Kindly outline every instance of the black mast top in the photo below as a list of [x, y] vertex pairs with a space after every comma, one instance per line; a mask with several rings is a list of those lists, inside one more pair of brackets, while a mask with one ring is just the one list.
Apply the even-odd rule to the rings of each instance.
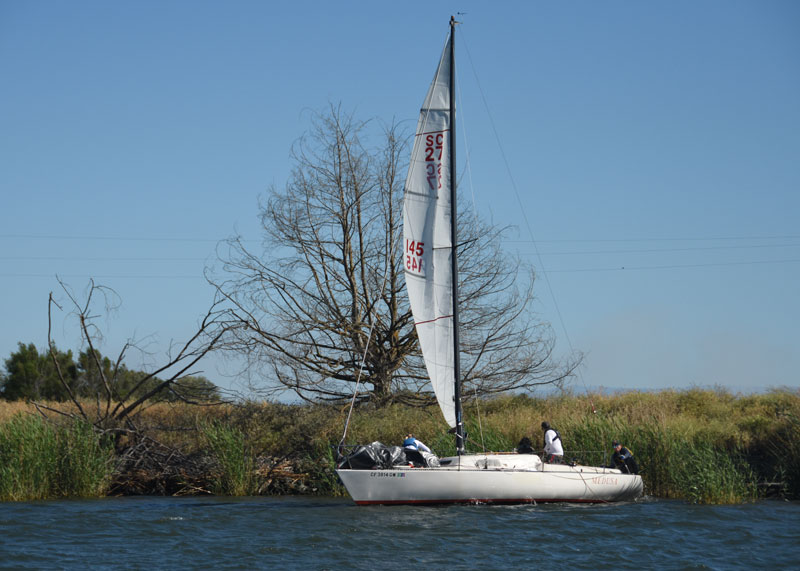
[[456, 217], [457, 213], [456, 192], [456, 151], [455, 88], [455, 53], [454, 49], [456, 20], [451, 15], [450, 26], [451, 30], [450, 47], [450, 91], [449, 96], [450, 104], [450, 183], [451, 221], [451, 242], [452, 252], [451, 256], [453, 317], [454, 385], [455, 412], [456, 422], [455, 430], [457, 454], [461, 455], [465, 453], [464, 436], [464, 430], [462, 418], [460, 362], [459, 353], [460, 349], [458, 307], [458, 266], [456, 253], [457, 247], [457, 236]]

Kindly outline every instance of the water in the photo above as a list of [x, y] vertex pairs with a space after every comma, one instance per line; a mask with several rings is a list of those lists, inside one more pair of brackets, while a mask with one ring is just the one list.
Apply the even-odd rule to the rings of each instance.
[[555, 505], [534, 506], [358, 507], [347, 499], [315, 498], [147, 498], [0, 503], [0, 567], [18, 569], [158, 569], [191, 568], [214, 569], [401, 569], [438, 566], [446, 569], [555, 568], [595, 569], [599, 568], [724, 569], [763, 567], [783, 569], [800, 568], [800, 504], [775, 501], [738, 506], [694, 506], [675, 501], [642, 501], [637, 503], [591, 506]]

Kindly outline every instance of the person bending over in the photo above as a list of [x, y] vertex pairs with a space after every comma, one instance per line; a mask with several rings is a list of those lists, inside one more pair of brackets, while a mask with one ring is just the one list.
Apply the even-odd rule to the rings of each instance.
[[553, 463], [558, 464], [562, 463], [564, 454], [561, 437], [557, 430], [551, 427], [548, 422], [542, 422], [542, 427], [544, 434], [544, 445], [543, 458], [546, 463]]
[[425, 467], [438, 466], [438, 460], [429, 447], [409, 433], [406, 436], [403, 442], [403, 448], [407, 459], [412, 465]]
[[633, 454], [627, 447], [622, 446], [620, 442], [615, 440], [612, 444], [614, 451], [613, 456], [612, 454], [613, 467], [622, 471], [622, 473], [638, 474], [639, 470], [638, 465], [633, 456]]
[[406, 436], [403, 442], [404, 449], [416, 450], [429, 453], [432, 453], [430, 448], [426, 446], [426, 445], [409, 433]]

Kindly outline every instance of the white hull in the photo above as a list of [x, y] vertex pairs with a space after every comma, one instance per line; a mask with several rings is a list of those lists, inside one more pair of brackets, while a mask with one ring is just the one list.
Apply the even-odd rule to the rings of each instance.
[[508, 504], [554, 502], [580, 502], [597, 503], [635, 500], [643, 494], [642, 478], [637, 475], [623, 474], [618, 470], [598, 467], [542, 464], [537, 456], [512, 454], [494, 455], [467, 455], [459, 458], [442, 459], [443, 463], [451, 461], [449, 465], [435, 468], [415, 468], [400, 466], [387, 469], [365, 470], [339, 469], [338, 474], [356, 504], [416, 504], [481, 503]]

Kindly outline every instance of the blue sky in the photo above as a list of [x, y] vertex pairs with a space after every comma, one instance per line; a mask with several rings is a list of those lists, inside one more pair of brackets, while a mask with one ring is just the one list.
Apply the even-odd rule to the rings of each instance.
[[[477, 207], [496, 223], [515, 227], [507, 247], [538, 268], [538, 312], [554, 326], [560, 347], [587, 354], [577, 390], [584, 386], [643, 389], [722, 385], [736, 391], [800, 385], [800, 301], [800, 4], [792, 1], [616, 2], [227, 2], [73, 2], [0, 0], [0, 359], [7, 358], [20, 340], [46, 346], [48, 292], [59, 294], [56, 274], [80, 292], [91, 278], [118, 291], [123, 305], [103, 324], [103, 352], [114, 356], [129, 337], [145, 338], [154, 352], [187, 337], [213, 297], [202, 270], [215, 262], [216, 243], [238, 232], [258, 245], [257, 200], [288, 177], [290, 146], [309, 126], [310, 113], [338, 102], [361, 118], [414, 123], [445, 38], [450, 13], [463, 12], [459, 33], [460, 133], [467, 136], [471, 181]], [[61, 348], [79, 349], [73, 325], [59, 316], [53, 334]], [[222, 363], [209, 361], [202, 373], [220, 385], [237, 387]]]

